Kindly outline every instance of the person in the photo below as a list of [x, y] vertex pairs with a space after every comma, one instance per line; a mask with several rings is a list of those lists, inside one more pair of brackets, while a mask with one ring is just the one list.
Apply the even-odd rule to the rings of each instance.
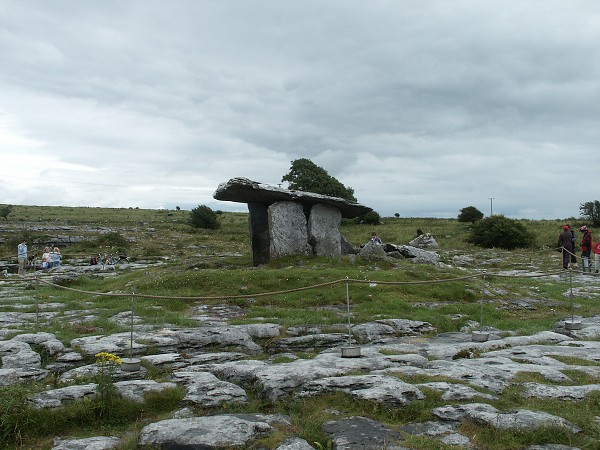
[[382, 243], [381, 239], [377, 236], [376, 232], [372, 232], [371, 234], [371, 238], [370, 239], [369, 244], [377, 244], [382, 245]]
[[25, 269], [28, 261], [28, 251], [27, 244], [24, 238], [18, 246], [18, 275], [22, 275], [25, 273]]
[[59, 267], [61, 263], [62, 256], [58, 247], [54, 247], [52, 252], [51, 255], [52, 259], [53, 267]]
[[595, 273], [599, 273], [600, 265], [600, 240], [599, 240], [593, 245], [592, 250], [594, 254], [594, 267]]
[[572, 236], [569, 225], [564, 225], [563, 230], [559, 235], [558, 242], [558, 246], [562, 251], [562, 258], [563, 270], [567, 270], [569, 267], [571, 253], [573, 252], [573, 247]]
[[584, 272], [587, 270], [591, 272], [590, 260], [590, 256], [593, 243], [592, 232], [586, 227], [588, 226], [584, 225], [578, 230], [583, 233], [582, 240], [580, 246], [582, 253], [581, 252], [582, 260], [582, 268]]
[[42, 255], [42, 269], [51, 268], [53, 263], [49, 247], [45, 247], [44, 249], [44, 253]]
[[572, 252], [570, 256], [570, 261], [572, 269], [573, 268], [578, 268], [577, 259], [575, 253], [574, 254], [576, 247], [576, 235], [573, 229], [567, 224], [569, 227], [570, 232], [572, 236], [571, 238], [572, 244]]

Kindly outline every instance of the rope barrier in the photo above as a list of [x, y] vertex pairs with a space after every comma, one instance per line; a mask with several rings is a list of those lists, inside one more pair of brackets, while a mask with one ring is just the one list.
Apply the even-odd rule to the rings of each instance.
[[[491, 273], [484, 271], [480, 273], [457, 277], [431, 280], [409, 281], [389, 281], [367, 280], [345, 278], [317, 284], [290, 289], [251, 294], [212, 296], [172, 296], [132, 293], [98, 292], [79, 289], [59, 285], [37, 277], [31, 280], [59, 289], [90, 295], [110, 297], [131, 297], [166, 300], [194, 300], [192, 301], [246, 299], [278, 295], [282, 295], [326, 287], [344, 283], [387, 285], [421, 285], [447, 283], [482, 278], [496, 277], [503, 278], [536, 278], [552, 276], [564, 273], [564, 271], [556, 271], [538, 274], [510, 274]], [[3, 280], [7, 282], [22, 282], [27, 280], [20, 279], [18, 280]]]

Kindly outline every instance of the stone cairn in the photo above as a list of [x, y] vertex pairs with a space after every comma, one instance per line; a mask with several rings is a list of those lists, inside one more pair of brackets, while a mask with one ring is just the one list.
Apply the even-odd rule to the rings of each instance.
[[271, 259], [287, 255], [314, 255], [330, 257], [337, 257], [341, 256], [342, 237], [339, 231], [341, 218], [355, 218], [368, 212], [373, 209], [341, 198], [328, 196], [307, 192], [290, 190], [260, 183], [244, 178], [234, 178], [219, 185], [213, 196], [217, 200], [247, 203], [249, 212], [250, 243], [253, 265], [267, 264]]

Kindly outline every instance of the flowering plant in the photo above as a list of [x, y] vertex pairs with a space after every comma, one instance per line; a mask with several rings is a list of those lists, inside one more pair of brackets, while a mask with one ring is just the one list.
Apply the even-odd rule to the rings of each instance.
[[117, 394], [116, 389], [113, 383], [113, 377], [117, 367], [122, 364], [122, 360], [119, 356], [106, 352], [100, 352], [95, 355], [96, 359], [96, 363], [99, 367], [99, 370], [95, 378], [97, 383], [97, 387], [96, 389], [100, 402], [100, 409], [103, 411], [107, 411], [111, 401]]

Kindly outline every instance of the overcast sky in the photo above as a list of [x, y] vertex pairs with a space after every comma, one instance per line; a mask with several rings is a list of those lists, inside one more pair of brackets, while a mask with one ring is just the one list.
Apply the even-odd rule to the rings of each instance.
[[593, 0], [472, 0], [207, 1], [199, 0], [0, 0], [0, 203], [9, 204], [190, 209], [201, 204], [225, 211], [248, 211], [245, 204], [215, 201], [211, 196], [219, 184], [237, 176], [277, 186], [295, 158], [309, 158], [354, 191], [358, 201], [385, 216], [418, 217], [456, 217], [461, 208], [473, 205], [483, 212], [530, 219], [578, 217], [580, 203], [600, 199], [600, 2]]

